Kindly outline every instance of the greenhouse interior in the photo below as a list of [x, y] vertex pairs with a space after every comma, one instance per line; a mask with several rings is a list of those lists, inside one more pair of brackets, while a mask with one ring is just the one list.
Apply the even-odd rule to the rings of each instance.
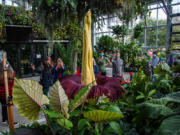
[[180, 135], [180, 0], [0, 0], [0, 135], [111, 135]]

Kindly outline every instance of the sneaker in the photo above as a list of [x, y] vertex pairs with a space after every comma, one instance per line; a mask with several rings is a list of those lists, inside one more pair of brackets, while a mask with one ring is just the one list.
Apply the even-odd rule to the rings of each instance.
[[6, 121], [2, 121], [3, 126], [4, 125], [8, 125], [8, 122]]

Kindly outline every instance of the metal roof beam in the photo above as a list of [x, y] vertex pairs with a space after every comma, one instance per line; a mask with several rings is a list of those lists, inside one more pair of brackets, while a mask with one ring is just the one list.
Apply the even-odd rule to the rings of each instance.
[[161, 0], [164, 7], [168, 16], [170, 17], [170, 15], [169, 8], [168, 10], [166, 3], [165, 5], [165, 0]]

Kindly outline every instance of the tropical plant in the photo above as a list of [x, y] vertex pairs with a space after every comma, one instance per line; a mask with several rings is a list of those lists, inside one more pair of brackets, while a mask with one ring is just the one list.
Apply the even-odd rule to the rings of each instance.
[[69, 118], [68, 110], [69, 102], [68, 97], [66, 95], [64, 90], [60, 84], [59, 81], [56, 81], [56, 82], [53, 86], [50, 92], [50, 105], [54, 111], [54, 112], [58, 113], [62, 113], [66, 118]]
[[95, 111], [89, 111], [85, 113], [84, 112], [84, 117], [95, 122], [99, 122], [113, 120], [119, 119], [124, 117], [123, 116], [122, 113], [111, 112], [107, 111], [97, 110], [93, 110]]
[[141, 45], [136, 43], [133, 41], [129, 42], [131, 43], [124, 43], [126, 44], [120, 43], [119, 49], [120, 49], [121, 58], [123, 59], [124, 63], [125, 66], [127, 64], [130, 65], [130, 67], [133, 67], [137, 65], [137, 63], [135, 63], [138, 58], [142, 53]]
[[[83, 18], [85, 13], [90, 9], [91, 9], [93, 14], [92, 15], [93, 21], [99, 20], [98, 19], [98, 17], [104, 15], [108, 15], [114, 13], [118, 14], [119, 18], [120, 17], [127, 22], [128, 22], [134, 18], [135, 18], [140, 14], [144, 14], [148, 12], [144, 12], [148, 9], [147, 7], [147, 3], [142, 0], [136, 0], [138, 1], [132, 0], [125, 1], [123, 0], [117, 0], [113, 1], [109, 0], [103, 0], [99, 1], [93, 0], [83, 0], [85, 1], [77, 0], [67, 0], [69, 1], [61, 0], [55, 0], [47, 1], [41, 0], [37, 2], [35, 0], [33, 6], [33, 9], [37, 9], [40, 18], [46, 26], [50, 27], [57, 22], [62, 22], [60, 23], [64, 24], [71, 21], [71, 19], [77, 16], [78, 16], [79, 20], [83, 20], [81, 19]], [[120, 15], [119, 13], [120, 10]]]
[[[19, 79], [15, 79], [15, 84], [13, 88], [14, 88], [13, 97], [13, 101], [16, 106], [18, 109], [18, 113], [27, 118], [33, 121], [37, 120], [39, 116], [39, 113], [40, 109], [43, 109], [43, 105], [46, 104], [48, 104], [48, 100], [49, 101], [47, 97], [43, 95], [42, 88], [42, 86], [38, 84], [38, 82], [27, 80]], [[33, 107], [33, 112], [32, 110]]]
[[[179, 132], [179, 128], [177, 128], [177, 124], [179, 123], [179, 117], [180, 111], [179, 113], [180, 101], [179, 99], [180, 93], [178, 92], [176, 93], [169, 94], [162, 98], [158, 99], [153, 99], [140, 104], [138, 106], [139, 111], [138, 111], [136, 116], [134, 119], [134, 121], [137, 125], [137, 127], [141, 133], [142, 134], [160, 134], [164, 135], [169, 134], [176, 134]], [[166, 122], [173, 122], [171, 121], [175, 119], [173, 118], [177, 118], [175, 122], [174, 120], [174, 124], [170, 124]], [[144, 126], [144, 128], [138, 128], [142, 126], [143, 124]], [[159, 130], [156, 130], [154, 129], [159, 128]]]
[[113, 38], [112, 38], [108, 36], [102, 36], [98, 41], [96, 46], [95, 47], [95, 48], [98, 53], [102, 51], [106, 54], [109, 54], [118, 49], [118, 44], [119, 46], [118, 42], [114, 41]]
[[[15, 79], [15, 82], [13, 96], [13, 101], [15, 105], [18, 109], [18, 113], [27, 118], [31, 120], [37, 120], [39, 115], [40, 110], [40, 108], [45, 115], [45, 116], [52, 133], [53, 134], [54, 134], [53, 130], [49, 122], [48, 117], [50, 117], [52, 122], [53, 121], [54, 121], [61, 126], [69, 130], [73, 127], [72, 122], [65, 118], [69, 118], [68, 110], [69, 106], [69, 102], [68, 98], [65, 93], [65, 92], [60, 84], [59, 80], [54, 84], [50, 92], [50, 96], [49, 99], [45, 96], [43, 94], [42, 90], [42, 86], [37, 82], [29, 80], [19, 79]], [[81, 90], [80, 91], [70, 105], [72, 111], [77, 107], [85, 102], [85, 100], [90, 89], [91, 84]], [[49, 100], [50, 106], [53, 110], [54, 111], [45, 111], [45, 107], [42, 105], [47, 104]], [[21, 96], [25, 97], [23, 98], [23, 100]], [[33, 112], [32, 110], [33, 107]]]
[[135, 39], [139, 38], [144, 29], [143, 28], [142, 24], [137, 24], [134, 28], [133, 33], [134, 31], [133, 36], [134, 40]]
[[121, 25], [115, 25], [117, 26], [113, 26], [111, 27], [113, 35], [114, 35], [116, 39], [120, 40], [121, 37], [122, 40], [123, 45], [124, 43], [124, 37], [128, 34], [128, 30], [126, 26], [127, 25], [123, 25], [119, 26]]

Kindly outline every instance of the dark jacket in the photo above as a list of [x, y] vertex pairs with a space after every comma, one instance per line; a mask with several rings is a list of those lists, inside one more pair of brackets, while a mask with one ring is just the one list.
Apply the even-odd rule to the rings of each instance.
[[45, 71], [43, 70], [41, 74], [40, 81], [40, 83], [43, 87], [43, 89], [48, 89], [51, 85], [52, 87], [53, 81], [53, 77], [50, 71]]
[[56, 66], [55, 64], [52, 70], [53, 79], [53, 83], [54, 83], [59, 79], [63, 78], [65, 76], [64, 72], [66, 69], [65, 65], [64, 68], [64, 69], [61, 67], [60, 67], [56, 69], [57, 64]]

